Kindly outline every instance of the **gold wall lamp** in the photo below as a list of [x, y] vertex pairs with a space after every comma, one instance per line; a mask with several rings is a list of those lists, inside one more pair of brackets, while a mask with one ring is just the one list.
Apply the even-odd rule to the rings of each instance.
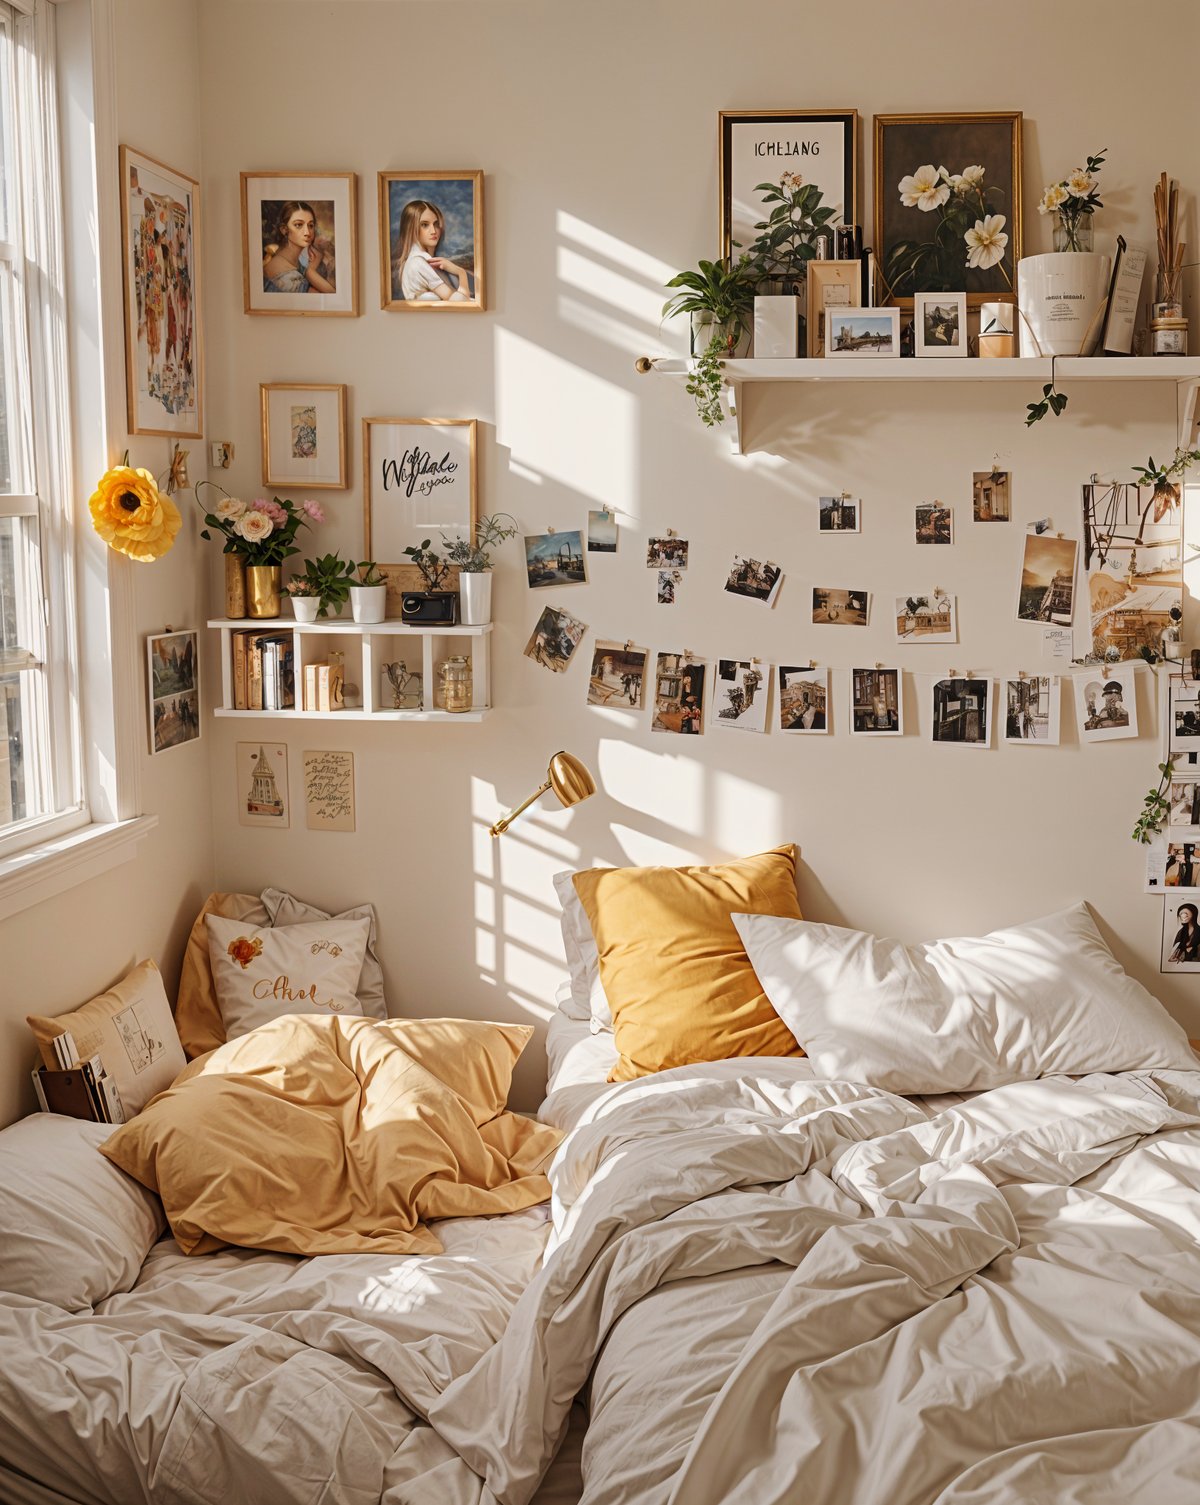
[[595, 780], [585, 765], [576, 757], [566, 751], [559, 751], [550, 760], [547, 779], [525, 801], [488, 828], [492, 837], [499, 837], [511, 823], [543, 794], [552, 789], [563, 807], [570, 807], [590, 797], [596, 790]]

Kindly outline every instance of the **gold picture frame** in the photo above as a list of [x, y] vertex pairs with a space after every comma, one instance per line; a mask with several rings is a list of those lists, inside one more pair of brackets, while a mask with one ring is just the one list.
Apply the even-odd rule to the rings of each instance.
[[[345, 384], [260, 383], [262, 458], [262, 479], [264, 486], [311, 489], [347, 489], [348, 481], [346, 434], [346, 388]], [[300, 394], [300, 401], [286, 404], [287, 394]]]
[[[1022, 114], [1019, 110], [946, 114], [895, 114], [874, 116], [873, 193], [873, 241], [881, 301], [908, 309], [916, 292], [964, 291], [971, 309], [987, 301], [1015, 302], [1016, 266], [1022, 254]], [[947, 166], [952, 175], [962, 174], [969, 167], [982, 166], [988, 214], [1004, 214], [1007, 240], [1001, 260], [989, 268], [967, 268], [964, 263], [960, 286], [949, 288], [929, 284], [944, 281], [919, 270], [914, 276], [897, 276], [894, 248], [905, 242], [911, 245], [929, 244], [940, 205], [928, 210], [902, 203], [899, 183], [925, 165]]]
[[131, 147], [122, 144], [119, 149], [127, 416], [129, 433], [196, 439], [203, 436], [203, 331], [200, 257], [200, 191], [198, 181]]
[[824, 328], [823, 315], [826, 308], [834, 306], [852, 307], [861, 305], [862, 285], [862, 265], [860, 261], [815, 260], [808, 262], [807, 273], [806, 311], [807, 353], [808, 358], [822, 358], [825, 354]]
[[[388, 311], [483, 311], [486, 307], [484, 176], [483, 170], [397, 170], [378, 173], [378, 211], [381, 308]], [[432, 248], [420, 245], [420, 212], [409, 213], [410, 206], [422, 205], [436, 215], [437, 239]]]
[[[357, 174], [350, 172], [253, 171], [240, 173], [244, 312], [257, 316], [353, 317], [358, 315], [358, 227]], [[293, 256], [288, 237], [280, 223], [284, 209], [293, 204], [310, 212], [313, 239]]]

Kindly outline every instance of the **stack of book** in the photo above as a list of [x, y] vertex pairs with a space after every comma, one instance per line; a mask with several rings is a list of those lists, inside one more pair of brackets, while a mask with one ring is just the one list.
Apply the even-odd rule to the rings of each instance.
[[341, 655], [336, 655], [333, 663], [310, 664], [305, 667], [304, 678], [304, 710], [331, 713], [344, 709], [344, 670], [340, 661]]
[[293, 635], [289, 632], [266, 632], [256, 629], [233, 632], [232, 636], [234, 696], [234, 708], [241, 710], [283, 710], [295, 707], [295, 680]]
[[70, 1032], [65, 1032], [53, 1042], [59, 1069], [39, 1067], [31, 1075], [40, 1110], [103, 1123], [120, 1124], [125, 1123], [125, 1113], [115, 1082], [107, 1075], [101, 1058], [98, 1054], [85, 1061], [80, 1060], [74, 1039]]

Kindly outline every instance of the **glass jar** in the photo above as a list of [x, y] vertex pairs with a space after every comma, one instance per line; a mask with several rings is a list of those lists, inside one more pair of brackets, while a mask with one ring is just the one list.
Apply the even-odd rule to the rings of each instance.
[[1152, 350], [1153, 355], [1163, 355], [1186, 356], [1188, 341], [1188, 321], [1184, 318], [1154, 318], [1150, 323]]
[[1068, 215], [1060, 211], [1053, 232], [1053, 243], [1055, 252], [1071, 252], [1090, 253], [1093, 248], [1093, 216], [1089, 214]]
[[440, 663], [438, 671], [443, 707], [448, 712], [466, 712], [472, 710], [473, 696], [473, 682], [470, 658], [462, 655], [454, 655]]

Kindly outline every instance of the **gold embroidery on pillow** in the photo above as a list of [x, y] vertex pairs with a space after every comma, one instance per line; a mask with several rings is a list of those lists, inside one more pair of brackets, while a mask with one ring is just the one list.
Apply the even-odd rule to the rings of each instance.
[[342, 954], [342, 947], [335, 942], [325, 939], [312, 944], [310, 948], [311, 954], [315, 956], [324, 951], [328, 951], [331, 956], [336, 958]]

